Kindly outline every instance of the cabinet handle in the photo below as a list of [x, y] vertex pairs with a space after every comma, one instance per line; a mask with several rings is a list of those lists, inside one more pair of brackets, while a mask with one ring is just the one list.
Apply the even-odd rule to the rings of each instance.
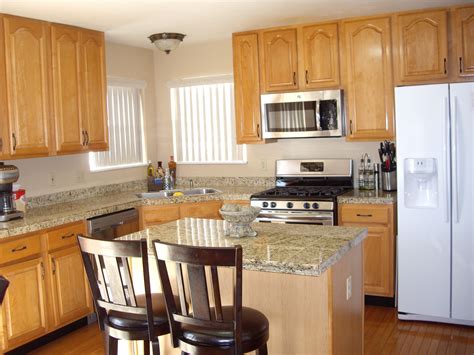
[[447, 60], [448, 59], [444, 58], [444, 74], [447, 74]]
[[0, 152], [4, 151], [3, 150], [3, 138], [0, 137]]
[[89, 135], [87, 130], [85, 131], [86, 139], [86, 145], [89, 145]]
[[459, 69], [460, 73], [463, 73], [463, 61], [462, 57], [459, 57]]
[[56, 267], [55, 260], [54, 258], [51, 259], [52, 263], [52, 274], [55, 275], [56, 271]]
[[28, 246], [20, 246], [22, 247], [17, 247], [12, 249], [11, 252], [15, 252], [22, 251], [28, 248], [26, 247]]
[[257, 137], [260, 138], [260, 124], [257, 123], [257, 128], [256, 126], [257, 130]]
[[74, 233], [69, 233], [71, 234], [64, 235], [60, 238], [64, 239], [67, 239], [72, 237], [76, 234]]
[[305, 71], [305, 76], [306, 84], [309, 84], [308, 75], [308, 70]]
[[43, 261], [41, 261], [40, 263], [41, 273], [41, 277], [43, 281], [45, 277], [45, 271]]
[[293, 84], [296, 85], [296, 72], [293, 72]]
[[352, 125], [352, 120], [350, 120], [350, 132], [351, 136], [353, 132]]
[[373, 215], [371, 214], [357, 214], [358, 217], [373, 217]]
[[13, 145], [13, 151], [17, 150], [16, 149], [17, 143], [15, 133], [12, 133]]
[[85, 132], [86, 131], [82, 130], [82, 145], [85, 146], [86, 140], [85, 136]]

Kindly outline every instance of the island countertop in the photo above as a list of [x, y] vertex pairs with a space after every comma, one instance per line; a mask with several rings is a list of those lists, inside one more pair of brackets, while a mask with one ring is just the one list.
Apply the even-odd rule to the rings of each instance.
[[354, 247], [361, 243], [367, 235], [367, 228], [284, 224], [260, 223], [253, 223], [252, 228], [258, 233], [256, 237], [233, 238], [224, 235], [224, 230], [227, 222], [220, 220], [188, 218], [150, 227], [148, 229], [119, 238], [123, 240], [133, 240], [146, 239], [149, 243], [150, 253], [153, 253], [151, 242], [156, 239], [169, 243], [198, 246], [219, 247], [227, 247], [241, 244], [243, 251], [243, 269], [250, 270], [312, 276], [319, 276], [339, 260]]

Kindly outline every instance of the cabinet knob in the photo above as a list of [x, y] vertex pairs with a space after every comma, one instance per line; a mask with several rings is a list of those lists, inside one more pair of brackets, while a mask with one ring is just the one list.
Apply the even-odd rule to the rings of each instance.
[[296, 72], [293, 72], [293, 84], [296, 85]]
[[256, 130], [258, 139], [259, 137], [260, 139], [260, 124], [257, 123]]
[[305, 71], [305, 76], [306, 84], [309, 84], [308, 75], [308, 70]]
[[459, 72], [462, 73], [463, 73], [463, 61], [462, 57], [459, 57]]
[[444, 74], [447, 74], [447, 60], [448, 59], [444, 58]]

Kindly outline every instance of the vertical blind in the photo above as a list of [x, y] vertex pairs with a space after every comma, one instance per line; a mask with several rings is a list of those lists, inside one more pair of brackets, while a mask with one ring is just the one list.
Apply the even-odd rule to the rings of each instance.
[[173, 133], [174, 154], [178, 162], [183, 163], [241, 163], [246, 162], [246, 145], [236, 145], [234, 110], [234, 102], [233, 85], [232, 81], [207, 84], [182, 85], [175, 87], [171, 87], [171, 106]]
[[117, 82], [109, 80], [107, 92], [107, 106], [109, 137], [109, 150], [104, 152], [90, 153], [90, 162], [91, 170], [104, 170], [112, 168], [125, 167], [140, 165], [145, 163], [145, 154], [143, 134], [143, 97], [144, 83], [132, 81]]

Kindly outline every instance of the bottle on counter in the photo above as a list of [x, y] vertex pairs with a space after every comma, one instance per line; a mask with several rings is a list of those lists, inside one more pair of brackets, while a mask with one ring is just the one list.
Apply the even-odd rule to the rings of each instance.
[[154, 177], [155, 174], [153, 166], [151, 161], [149, 159], [147, 169], [147, 176], [150, 177]]
[[367, 157], [364, 172], [364, 178], [365, 188], [368, 190], [374, 190], [375, 188], [375, 180], [374, 169], [373, 164], [372, 164], [370, 155], [367, 155]]
[[162, 161], [159, 161], [157, 162], [156, 177], [160, 178], [164, 178], [165, 174], [165, 172], [162, 165]]
[[365, 180], [364, 182], [365, 175], [365, 171], [364, 173], [365, 168], [364, 157], [362, 156], [360, 160], [360, 161], [358, 169], [359, 187], [360, 190], [364, 190], [365, 188]]
[[165, 173], [165, 175], [163, 181], [163, 186], [165, 190], [172, 190], [174, 186], [173, 179], [169, 168], [166, 168]]
[[170, 171], [170, 173], [172, 177], [174, 182], [176, 181], [176, 173], [177, 165], [175, 161], [174, 162], [174, 157], [172, 154], [168, 163], [168, 167]]

